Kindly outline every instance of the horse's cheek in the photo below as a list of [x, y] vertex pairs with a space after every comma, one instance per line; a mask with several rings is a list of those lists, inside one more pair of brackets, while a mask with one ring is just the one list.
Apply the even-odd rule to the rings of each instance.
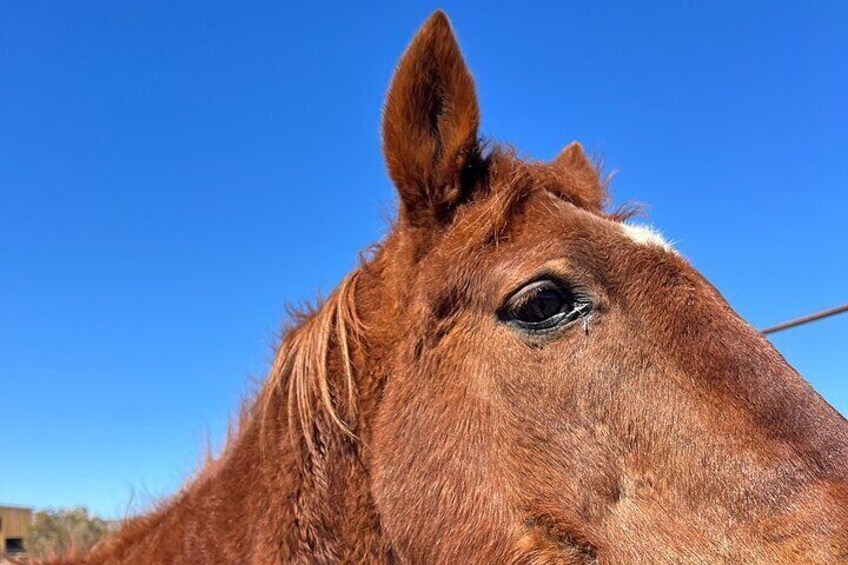
[[517, 542], [514, 538], [514, 513], [500, 494], [497, 478], [490, 476], [491, 467], [485, 460], [485, 445], [492, 431], [485, 428], [492, 419], [485, 414], [486, 406], [472, 402], [461, 378], [440, 378], [440, 373], [418, 369], [415, 375], [398, 376], [385, 392], [374, 426], [372, 490], [381, 521], [395, 550], [404, 558], [413, 562], [504, 562], [509, 560]]

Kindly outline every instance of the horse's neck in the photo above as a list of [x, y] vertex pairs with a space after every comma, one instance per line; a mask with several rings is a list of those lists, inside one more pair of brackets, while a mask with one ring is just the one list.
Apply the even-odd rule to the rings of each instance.
[[314, 447], [310, 450], [300, 449], [300, 456], [293, 459], [298, 479], [288, 501], [289, 506], [285, 510], [287, 521], [290, 525], [287, 537], [290, 553], [295, 559], [310, 563], [364, 562], [375, 563], [390, 561], [391, 550], [382, 533], [379, 519], [370, 490], [368, 462], [363, 458], [361, 442], [341, 431], [335, 423], [323, 414], [316, 417], [313, 432]]
[[314, 426], [314, 448], [311, 455], [291, 441], [285, 412], [287, 404], [282, 393], [271, 401], [279, 404], [276, 415], [263, 425], [257, 415], [250, 419], [219, 460], [207, 466], [193, 482], [158, 511], [131, 521], [97, 549], [85, 563], [198, 563], [254, 562], [261, 563], [381, 562], [391, 560], [391, 550], [382, 535], [378, 518], [368, 487], [368, 469], [361, 457], [359, 442], [344, 435], [333, 423], [317, 417]]
[[[158, 511], [132, 521], [100, 546], [85, 563], [257, 563], [392, 562], [392, 551], [383, 534], [369, 486], [369, 464], [363, 452], [368, 431], [365, 427], [368, 398], [363, 398], [359, 410], [354, 405], [353, 376], [370, 375], [358, 336], [364, 327], [355, 310], [356, 272], [342, 283], [324, 304], [285, 337], [268, 380], [240, 430], [219, 459], [206, 467], [184, 490]], [[350, 435], [340, 420], [358, 421], [361, 440]], [[367, 284], [361, 290], [374, 293], [375, 284]]]

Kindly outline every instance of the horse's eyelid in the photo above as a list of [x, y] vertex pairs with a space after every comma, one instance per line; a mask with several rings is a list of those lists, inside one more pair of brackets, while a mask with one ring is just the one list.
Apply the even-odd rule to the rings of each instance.
[[540, 287], [544, 286], [539, 283], [551, 283], [557, 287], [565, 290], [575, 295], [573, 286], [562, 277], [553, 273], [546, 272], [538, 275], [516, 287], [506, 295], [506, 300], [503, 302], [508, 302], [519, 296], [527, 293], [529, 287], [536, 285]]

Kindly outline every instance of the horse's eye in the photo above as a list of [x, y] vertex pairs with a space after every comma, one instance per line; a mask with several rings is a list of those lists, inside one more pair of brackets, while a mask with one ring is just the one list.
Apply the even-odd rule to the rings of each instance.
[[588, 304], [578, 302], [570, 291], [561, 284], [547, 279], [528, 284], [510, 297], [500, 312], [500, 317], [503, 321], [527, 330], [542, 330], [551, 329], [573, 320], [578, 317], [586, 311]]

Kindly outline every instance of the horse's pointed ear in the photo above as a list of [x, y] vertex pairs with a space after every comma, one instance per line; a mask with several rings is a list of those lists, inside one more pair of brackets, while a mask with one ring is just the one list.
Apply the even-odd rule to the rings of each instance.
[[555, 159], [556, 164], [575, 170], [581, 170], [585, 172], [595, 172], [594, 166], [585, 153], [582, 146], [579, 142], [574, 141], [564, 148]]
[[454, 208], [470, 191], [476, 182], [475, 171], [480, 161], [480, 150], [478, 141], [479, 111], [473, 80], [466, 66], [447, 16], [438, 10], [423, 25], [405, 52], [394, 75], [384, 109], [382, 132], [383, 149], [389, 173], [400, 194], [401, 204], [401, 220], [415, 227], [427, 227], [448, 222]]
[[600, 212], [606, 202], [607, 196], [605, 187], [599, 176], [597, 168], [585, 153], [581, 144], [575, 141], [562, 150], [552, 163], [566, 173], [571, 181], [567, 194], [577, 205], [595, 212]]

